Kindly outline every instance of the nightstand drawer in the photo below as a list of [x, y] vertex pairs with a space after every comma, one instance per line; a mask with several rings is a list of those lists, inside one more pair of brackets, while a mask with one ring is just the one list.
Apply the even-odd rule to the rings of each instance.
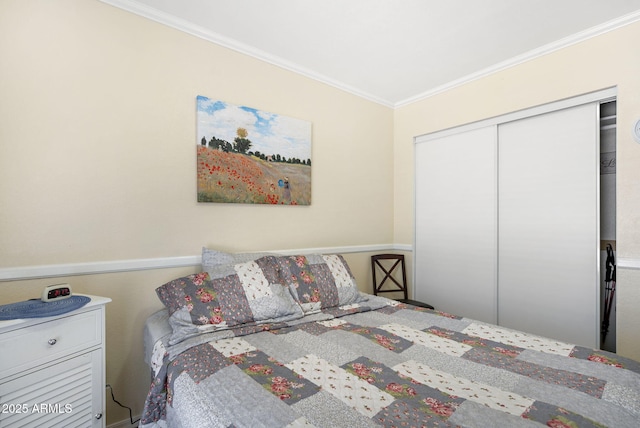
[[4, 350], [0, 355], [0, 378], [13, 375], [19, 372], [88, 348], [102, 344], [102, 310], [93, 310], [25, 327], [8, 332], [0, 336], [0, 348]]

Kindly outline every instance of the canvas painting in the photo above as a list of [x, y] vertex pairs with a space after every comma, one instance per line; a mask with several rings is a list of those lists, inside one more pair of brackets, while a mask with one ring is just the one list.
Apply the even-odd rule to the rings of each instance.
[[197, 96], [197, 202], [290, 205], [311, 205], [311, 122], [208, 98], [204, 96]]

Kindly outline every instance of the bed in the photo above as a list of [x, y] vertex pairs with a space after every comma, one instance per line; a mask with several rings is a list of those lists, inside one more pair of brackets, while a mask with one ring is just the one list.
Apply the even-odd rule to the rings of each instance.
[[438, 311], [399, 303], [382, 297], [359, 293], [347, 262], [339, 255], [280, 256], [256, 254], [239, 256], [204, 249], [202, 272], [169, 282], [156, 290], [165, 308], [149, 317], [144, 328], [145, 358], [151, 369], [152, 380], [139, 427], [372, 427], [454, 427], [637, 427], [640, 416], [640, 363], [607, 352], [580, 347]]

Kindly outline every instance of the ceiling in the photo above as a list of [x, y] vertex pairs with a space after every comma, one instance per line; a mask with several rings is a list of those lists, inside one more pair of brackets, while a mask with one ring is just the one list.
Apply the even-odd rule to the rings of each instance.
[[453, 1], [425, 0], [101, 0], [110, 4], [337, 87], [382, 104], [396, 107], [428, 96], [454, 86], [619, 27], [640, 19], [640, 0], [459, 0]]

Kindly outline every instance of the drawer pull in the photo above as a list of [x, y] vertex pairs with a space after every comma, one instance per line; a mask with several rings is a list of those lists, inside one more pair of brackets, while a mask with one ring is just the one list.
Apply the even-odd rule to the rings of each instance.
[[57, 339], [53, 338], [48, 340], [48, 344], [52, 346], [56, 344], [57, 343]]

